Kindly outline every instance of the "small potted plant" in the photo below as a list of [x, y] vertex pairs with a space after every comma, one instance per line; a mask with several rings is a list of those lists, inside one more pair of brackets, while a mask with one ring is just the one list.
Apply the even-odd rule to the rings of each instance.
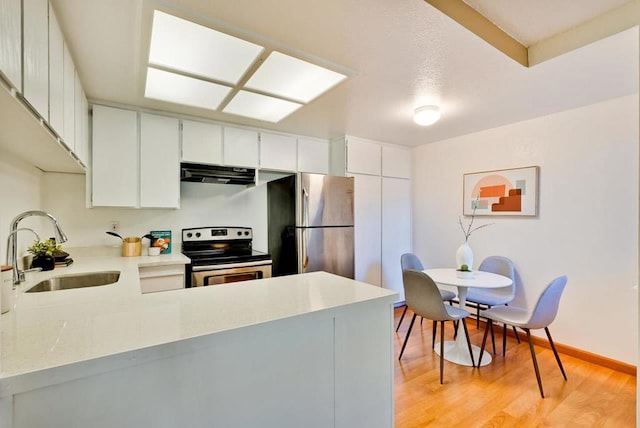
[[464, 264], [462, 264], [459, 269], [456, 270], [456, 275], [460, 278], [465, 279], [469, 279], [473, 278], [474, 274], [474, 272], [469, 269], [468, 265]]
[[44, 241], [35, 240], [33, 244], [28, 249], [29, 252], [34, 255], [31, 267], [34, 268], [40, 268], [44, 271], [53, 270], [55, 266], [54, 252], [62, 251], [62, 247], [56, 244], [55, 240], [48, 239]]

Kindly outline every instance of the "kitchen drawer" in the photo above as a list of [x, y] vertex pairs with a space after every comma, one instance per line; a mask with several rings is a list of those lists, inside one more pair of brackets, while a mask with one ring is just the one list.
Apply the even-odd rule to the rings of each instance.
[[141, 291], [143, 294], [155, 292], [175, 290], [184, 288], [185, 270], [183, 264], [179, 264], [175, 265], [166, 265], [143, 267], [139, 268], [140, 283]]

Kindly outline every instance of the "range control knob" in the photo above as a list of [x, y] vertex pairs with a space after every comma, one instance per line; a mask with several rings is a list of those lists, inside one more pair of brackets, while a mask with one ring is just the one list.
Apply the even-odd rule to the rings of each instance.
[[246, 236], [250, 235], [249, 234], [249, 231], [245, 231], [244, 234]]
[[188, 238], [190, 238], [194, 235], [190, 232], [188, 232], [187, 235]]
[[238, 236], [241, 236], [242, 234], [241, 230], [240, 232], [239, 230], [237, 233]]
[[200, 238], [201, 237], [201, 233], [199, 232], [197, 232], [196, 235], [197, 238]]

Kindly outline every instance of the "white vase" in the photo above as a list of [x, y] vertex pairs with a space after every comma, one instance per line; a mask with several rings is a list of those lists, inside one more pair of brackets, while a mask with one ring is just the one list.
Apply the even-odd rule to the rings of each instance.
[[470, 246], [465, 242], [459, 246], [456, 252], [456, 268], [459, 269], [463, 264], [467, 265], [469, 269], [472, 269], [473, 263], [473, 252]]

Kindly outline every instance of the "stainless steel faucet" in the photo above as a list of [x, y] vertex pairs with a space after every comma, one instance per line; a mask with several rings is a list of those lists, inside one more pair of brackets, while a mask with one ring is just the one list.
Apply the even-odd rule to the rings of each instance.
[[58, 243], [63, 243], [67, 241], [67, 237], [61, 229], [56, 218], [50, 214], [43, 211], [33, 210], [35, 211], [27, 211], [17, 215], [11, 223], [9, 235], [7, 239], [7, 264], [9, 264], [9, 258], [11, 255], [11, 264], [13, 267], [13, 283], [18, 284], [25, 279], [21, 276], [18, 270], [17, 253], [17, 239], [18, 225], [20, 221], [27, 217], [34, 216], [41, 216], [49, 219], [53, 226], [57, 242]]

